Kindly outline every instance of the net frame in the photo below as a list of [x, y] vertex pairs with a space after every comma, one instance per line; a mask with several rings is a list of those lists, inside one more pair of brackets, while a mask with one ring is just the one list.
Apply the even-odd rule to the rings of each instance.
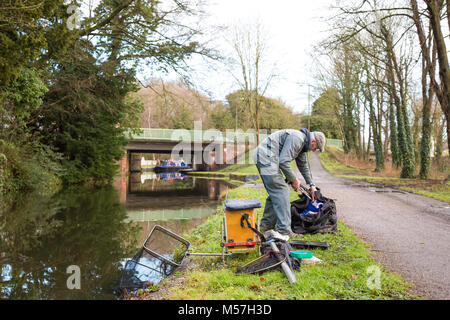
[[[177, 267], [181, 266], [183, 261], [187, 255], [191, 244], [189, 241], [167, 229], [159, 225], [155, 225], [144, 242], [142, 248], [149, 253], [162, 260], [172, 265], [173, 266]], [[157, 232], [161, 232], [166, 235], [185, 246], [185, 250], [180, 254], [181, 258], [179, 261], [175, 261], [165, 256], [161, 253], [157, 252], [148, 246], [152, 241], [152, 236]]]

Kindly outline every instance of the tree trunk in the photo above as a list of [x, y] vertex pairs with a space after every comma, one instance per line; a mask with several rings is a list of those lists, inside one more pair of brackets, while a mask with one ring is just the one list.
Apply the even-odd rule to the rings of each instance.
[[[408, 139], [407, 133], [411, 131], [407, 128], [408, 122], [405, 118], [406, 114], [405, 97], [405, 90], [401, 74], [393, 49], [392, 37], [389, 30], [382, 24], [381, 30], [386, 46], [387, 70], [387, 74], [389, 82], [389, 88], [396, 108], [397, 124], [397, 132], [399, 157], [402, 165], [401, 178], [412, 178], [414, 173], [414, 161], [413, 156], [410, 152], [409, 140], [413, 141], [409, 135]], [[400, 92], [402, 96], [401, 100], [396, 90], [396, 82], [394, 70], [399, 78]]]
[[375, 155], [376, 165], [375, 171], [377, 172], [384, 169], [384, 159], [382, 151], [381, 139], [377, 124], [377, 118], [375, 113], [374, 106], [373, 96], [370, 90], [370, 86], [368, 86], [366, 95], [367, 97], [369, 109], [369, 118], [371, 130], [373, 138], [373, 142]]
[[372, 129], [370, 125], [369, 126], [369, 134], [368, 138], [367, 149], [365, 151], [366, 153], [366, 157], [369, 158], [370, 154], [370, 145], [372, 138]]
[[[433, 52], [431, 61], [427, 61], [422, 54], [422, 85], [423, 107], [422, 132], [422, 136], [420, 148], [420, 153], [421, 157], [420, 162], [420, 172], [419, 174], [422, 179], [427, 179], [430, 167], [430, 162], [431, 134], [432, 129], [431, 126], [431, 107], [433, 103], [433, 95], [432, 88], [431, 84], [427, 90], [427, 74], [431, 76], [435, 74], [435, 69], [436, 46], [433, 47]], [[431, 34], [429, 35], [430, 41], [428, 47], [425, 47], [425, 50], [429, 52], [432, 46]]]
[[[438, 0], [425, 0], [430, 18], [430, 23], [432, 28], [437, 50], [438, 61], [439, 65], [439, 74], [441, 82], [440, 90], [437, 94], [442, 110], [446, 118], [447, 124], [447, 143], [450, 150], [450, 110], [449, 106], [450, 98], [450, 72], [447, 51], [441, 27], [440, 16], [441, 8]], [[450, 4], [446, 0], [447, 10], [448, 12]]]
[[395, 166], [398, 168], [401, 164], [399, 155], [398, 144], [398, 133], [396, 121], [395, 116], [394, 103], [393, 105], [392, 97], [390, 97], [389, 110], [389, 119], [390, 139], [391, 161], [393, 166]]
[[434, 135], [434, 163], [439, 166], [441, 165], [441, 162], [443, 150], [443, 142], [444, 128], [446, 124], [445, 119], [441, 119], [439, 114], [440, 113], [435, 110], [434, 115], [433, 113]]
[[260, 125], [259, 120], [260, 106], [259, 101], [258, 92], [256, 92], [255, 107], [255, 118], [256, 136], [256, 145], [259, 145], [260, 141], [259, 132], [260, 134]]

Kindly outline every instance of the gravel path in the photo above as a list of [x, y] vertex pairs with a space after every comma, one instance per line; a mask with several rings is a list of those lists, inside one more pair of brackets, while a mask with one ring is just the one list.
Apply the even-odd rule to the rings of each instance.
[[408, 279], [415, 286], [412, 292], [428, 299], [450, 299], [450, 204], [419, 195], [393, 190], [385, 190], [364, 186], [366, 184], [353, 180], [333, 177], [322, 166], [316, 153], [311, 153], [311, 168], [315, 182], [325, 196], [335, 199], [337, 208], [338, 218], [353, 230], [359, 238], [372, 246], [371, 250], [374, 254], [374, 258], [388, 269], [394, 271]]

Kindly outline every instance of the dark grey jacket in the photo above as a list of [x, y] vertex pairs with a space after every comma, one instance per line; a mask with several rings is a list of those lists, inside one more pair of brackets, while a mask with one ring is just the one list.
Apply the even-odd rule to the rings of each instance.
[[307, 141], [306, 135], [298, 130], [289, 129], [285, 129], [276, 132], [270, 135], [260, 143], [260, 145], [255, 149], [254, 156], [254, 160], [260, 168], [262, 174], [268, 175], [277, 174], [281, 170], [289, 182], [292, 182], [296, 177], [290, 164], [294, 159], [298, 168], [304, 178], [306, 183], [309, 184], [313, 183], [311, 172], [307, 161], [306, 152], [302, 152], [303, 149]]

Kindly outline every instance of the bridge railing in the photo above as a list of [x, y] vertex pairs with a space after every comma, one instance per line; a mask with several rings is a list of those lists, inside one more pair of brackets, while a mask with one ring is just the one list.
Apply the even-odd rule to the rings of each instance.
[[[150, 140], [189, 141], [224, 141], [233, 142], [256, 141], [256, 136], [254, 132], [246, 132], [230, 130], [226, 132], [222, 132], [218, 130], [210, 129], [206, 130], [184, 129], [169, 129], [147, 128], [141, 128], [139, 134], [134, 134], [129, 131], [127, 133], [127, 137], [134, 140]], [[268, 134], [260, 134], [260, 141], [265, 138]]]
[[339, 139], [326, 139], [326, 145], [330, 146], [334, 146], [342, 148], [343, 146], [343, 141]]

